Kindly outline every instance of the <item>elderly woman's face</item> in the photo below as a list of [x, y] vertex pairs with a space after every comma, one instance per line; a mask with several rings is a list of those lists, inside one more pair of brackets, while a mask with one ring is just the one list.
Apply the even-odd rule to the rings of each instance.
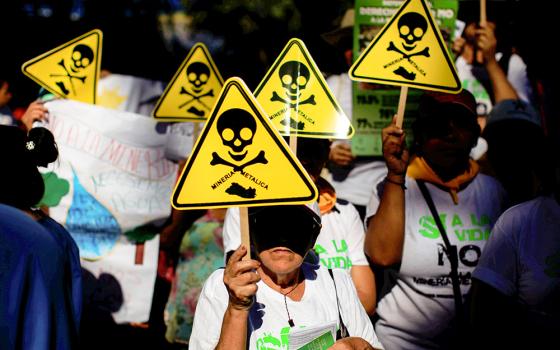
[[265, 267], [272, 272], [280, 275], [284, 274], [288, 274], [298, 269], [302, 265], [303, 261], [303, 257], [300, 255], [285, 247], [276, 247], [262, 251], [258, 254], [260, 260]]

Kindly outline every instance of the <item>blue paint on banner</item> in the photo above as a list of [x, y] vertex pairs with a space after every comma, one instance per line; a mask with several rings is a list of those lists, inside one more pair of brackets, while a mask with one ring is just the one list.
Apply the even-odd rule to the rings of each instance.
[[116, 243], [121, 233], [121, 229], [117, 221], [110, 211], [92, 196], [81, 184], [76, 174], [74, 173], [73, 185], [74, 189], [72, 203], [69, 209], [66, 221], [66, 227], [76, 242], [79, 248], [81, 258], [94, 259], [102, 257], [110, 251]]

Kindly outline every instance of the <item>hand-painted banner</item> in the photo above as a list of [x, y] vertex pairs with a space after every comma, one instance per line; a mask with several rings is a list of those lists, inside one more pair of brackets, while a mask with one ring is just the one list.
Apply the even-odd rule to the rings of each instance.
[[130, 238], [140, 232], [145, 233], [145, 225], [168, 217], [170, 213], [169, 200], [176, 176], [177, 166], [164, 158], [166, 136], [156, 131], [156, 122], [151, 118], [127, 112], [121, 112], [73, 101], [63, 100], [46, 103], [49, 113], [49, 126], [55, 137], [60, 152], [59, 161], [55, 162], [43, 174], [46, 184], [46, 193], [42, 202], [50, 205], [50, 215], [66, 227], [78, 244], [83, 266], [103, 283], [112, 279], [118, 288], [107, 287], [108, 293], [120, 293], [121, 306], [112, 308], [114, 319], [118, 322], [142, 322], [148, 319], [156, 271], [159, 240], [154, 231], [145, 243], [143, 265], [134, 265], [136, 245]]

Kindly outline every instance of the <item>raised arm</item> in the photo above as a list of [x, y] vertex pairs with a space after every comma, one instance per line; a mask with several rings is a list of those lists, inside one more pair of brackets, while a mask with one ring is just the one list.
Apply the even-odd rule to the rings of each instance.
[[409, 153], [406, 148], [404, 131], [396, 126], [394, 118], [391, 124], [382, 130], [383, 154], [388, 168], [388, 172], [378, 210], [368, 223], [365, 245], [365, 251], [374, 263], [383, 266], [388, 266], [401, 261], [404, 238], [405, 204], [404, 190], [405, 176], [409, 158]]
[[48, 110], [44, 107], [44, 103], [38, 100], [31, 103], [30, 104], [21, 119], [21, 121], [25, 127], [28, 131], [32, 128], [34, 121], [46, 121], [48, 114]]
[[494, 31], [494, 25], [490, 23], [486, 23], [481, 25], [481, 28], [476, 30], [476, 42], [477, 46], [482, 53], [484, 60], [484, 64], [488, 73], [492, 85], [494, 100], [495, 104], [508, 99], [519, 99], [515, 89], [508, 80], [506, 73], [502, 69], [495, 58], [497, 42]]
[[259, 261], [253, 260], [241, 261], [242, 257], [247, 254], [246, 248], [242, 245], [233, 253], [226, 266], [224, 273], [224, 283], [228, 291], [229, 297], [229, 302], [223, 318], [221, 331], [219, 341], [215, 349], [242, 350], [246, 350], [247, 327], [247, 323], [249, 312], [253, 302], [253, 297], [257, 291], [257, 282], [261, 279], [255, 271], [260, 265]]

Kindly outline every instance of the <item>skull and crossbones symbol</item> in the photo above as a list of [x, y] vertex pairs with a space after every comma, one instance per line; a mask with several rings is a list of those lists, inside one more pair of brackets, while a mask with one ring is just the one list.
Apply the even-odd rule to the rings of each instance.
[[[181, 86], [180, 95], [189, 95], [191, 98], [180, 105], [178, 109], [181, 109], [188, 105], [192, 104], [194, 101], [198, 101], [202, 106], [208, 110], [212, 109], [201, 100], [203, 97], [214, 97], [214, 93], [213, 89], [209, 89], [207, 92], [203, 93], [204, 87], [210, 78], [211, 72], [207, 65], [201, 62], [193, 62], [187, 67], [186, 72], [187, 78], [190, 85], [190, 91]], [[193, 107], [192, 107], [188, 110], [198, 115], [205, 113]]]
[[257, 126], [254, 117], [248, 112], [242, 109], [234, 108], [223, 112], [217, 122], [217, 129], [223, 144], [231, 149], [227, 152], [233, 162], [223, 159], [217, 152], [212, 152], [212, 159], [209, 165], [224, 165], [232, 167], [234, 171], [244, 173], [244, 168], [254, 164], [268, 164], [265, 153], [262, 149], [253, 159], [240, 164], [233, 163], [236, 162], [242, 162], [246, 157], [248, 153], [247, 146], [251, 145], [256, 131]]
[[[402, 51], [392, 40], [389, 44], [387, 51], [393, 51], [403, 55], [400, 59], [388, 65], [391, 65], [405, 59], [417, 66], [412, 60], [411, 58], [415, 56], [421, 56], [430, 57], [429, 47], [414, 52], [419, 41], [421, 41], [427, 30], [428, 26], [426, 19], [421, 14], [414, 12], [410, 12], [401, 16], [398, 21], [399, 36], [402, 40], [401, 44], [403, 49]], [[394, 73], [411, 80], [415, 79], [416, 74], [407, 71], [404, 67], [400, 66]]]
[[[69, 66], [67, 67], [64, 59], [61, 59], [57, 64], [64, 69], [65, 74], [50, 74], [51, 77], [66, 77], [69, 81], [73, 92], [75, 95], [75, 87], [73, 81], [74, 79], [81, 81], [83, 85], [86, 80], [87, 76], [81, 76], [78, 74], [83, 74], [84, 69], [88, 67], [94, 61], [94, 52], [89, 46], [82, 44], [78, 44], [73, 49]], [[61, 90], [64, 95], [68, 95], [70, 92], [62, 80], [55, 83]]]
[[310, 79], [310, 74], [309, 70], [305, 65], [298, 61], [286, 61], [280, 68], [278, 73], [287, 97], [286, 99], [283, 98], [274, 90], [270, 101], [275, 101], [282, 102], [289, 105], [294, 110], [300, 105], [310, 104], [314, 105], [316, 104], [315, 97], [313, 94], [303, 101], [298, 101], [301, 95], [300, 91], [305, 89]]

